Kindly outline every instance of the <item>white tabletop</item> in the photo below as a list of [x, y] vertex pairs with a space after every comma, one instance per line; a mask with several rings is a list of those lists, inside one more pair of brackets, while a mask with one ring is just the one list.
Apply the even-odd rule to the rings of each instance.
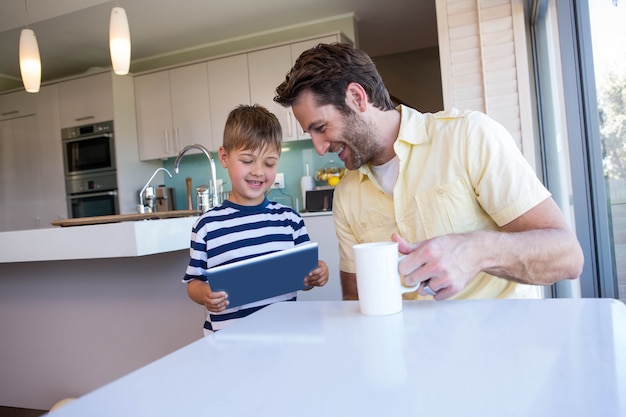
[[360, 315], [357, 302], [289, 302], [276, 304], [260, 311], [210, 337], [204, 338], [89, 394], [49, 414], [56, 416], [246, 416], [498, 416], [626, 416], [626, 307], [618, 301], [602, 299], [405, 302], [403, 312], [392, 316], [372, 317]]

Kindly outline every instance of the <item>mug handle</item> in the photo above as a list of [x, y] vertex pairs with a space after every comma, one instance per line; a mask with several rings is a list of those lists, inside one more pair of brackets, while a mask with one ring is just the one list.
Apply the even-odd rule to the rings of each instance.
[[[403, 293], [411, 292], [415, 291], [419, 288], [420, 284], [419, 283], [413, 286], [408, 286], [404, 285], [404, 281], [403, 277], [399, 274], [400, 278], [401, 276], [401, 281], [400, 292]], [[404, 258], [408, 255], [403, 255], [398, 258], [398, 265]]]

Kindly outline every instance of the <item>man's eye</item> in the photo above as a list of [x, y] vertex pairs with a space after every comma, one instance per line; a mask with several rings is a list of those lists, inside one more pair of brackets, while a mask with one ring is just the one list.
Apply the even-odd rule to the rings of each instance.
[[313, 130], [317, 133], [324, 133], [326, 129], [326, 125], [320, 125], [322, 126], [315, 127]]

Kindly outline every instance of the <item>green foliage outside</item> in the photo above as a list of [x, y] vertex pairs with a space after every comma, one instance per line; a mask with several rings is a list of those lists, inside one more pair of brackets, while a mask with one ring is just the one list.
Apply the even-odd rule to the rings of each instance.
[[603, 143], [604, 154], [603, 157], [603, 166], [605, 175], [612, 179], [626, 179], [626, 74], [621, 74], [611, 73], [604, 80], [599, 81], [598, 102], [601, 139]]

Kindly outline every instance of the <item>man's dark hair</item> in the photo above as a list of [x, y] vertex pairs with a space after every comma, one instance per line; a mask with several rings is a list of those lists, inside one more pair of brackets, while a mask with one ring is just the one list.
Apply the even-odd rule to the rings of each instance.
[[277, 87], [274, 101], [286, 107], [293, 105], [301, 91], [310, 90], [313, 94], [318, 105], [333, 104], [341, 113], [348, 114], [350, 110], [346, 103], [345, 97], [347, 86], [351, 83], [357, 83], [361, 85], [367, 94], [369, 102], [382, 110], [395, 109], [388, 92], [372, 60], [366, 53], [347, 44], [340, 43], [320, 44], [303, 52], [296, 61], [293, 67], [286, 76], [285, 81]]

